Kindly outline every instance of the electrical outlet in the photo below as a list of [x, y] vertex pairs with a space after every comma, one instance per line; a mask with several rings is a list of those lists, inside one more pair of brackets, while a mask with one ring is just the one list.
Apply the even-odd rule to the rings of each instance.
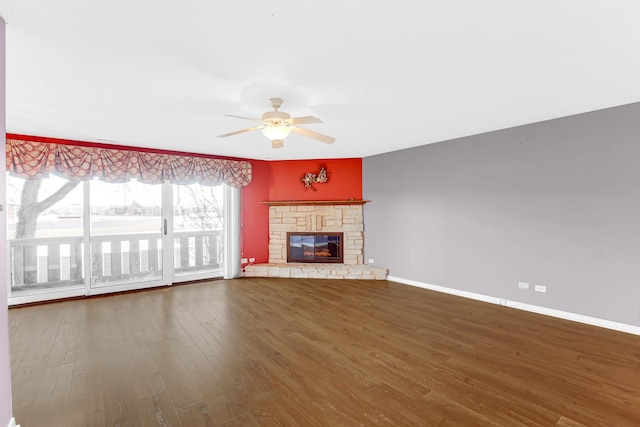
[[529, 289], [529, 283], [525, 282], [518, 282], [518, 288], [521, 289]]
[[249, 262], [251, 263], [255, 262], [255, 258], [249, 258]]
[[537, 292], [546, 293], [547, 287], [543, 285], [535, 285], [534, 290]]
[[247, 258], [241, 258], [241, 263], [248, 263], [248, 262]]
[[370, 258], [369, 260], [368, 258], [368, 263], [370, 264], [374, 264], [374, 259]]

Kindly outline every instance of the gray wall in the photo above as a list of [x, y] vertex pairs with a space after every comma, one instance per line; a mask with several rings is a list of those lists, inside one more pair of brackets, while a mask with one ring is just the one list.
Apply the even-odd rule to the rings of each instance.
[[[365, 260], [374, 259], [376, 265], [389, 268], [389, 274], [393, 276], [633, 325], [640, 325], [640, 107], [640, 103], [369, 157], [363, 160], [363, 194], [372, 201], [365, 206]], [[533, 284], [547, 285], [547, 293], [533, 292]], [[518, 289], [518, 281], [530, 282], [531, 290]]]

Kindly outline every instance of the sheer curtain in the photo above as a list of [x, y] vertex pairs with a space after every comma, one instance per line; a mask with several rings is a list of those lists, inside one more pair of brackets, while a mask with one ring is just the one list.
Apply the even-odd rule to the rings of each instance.
[[225, 236], [224, 251], [224, 279], [228, 279], [240, 277], [241, 273], [241, 269], [240, 258], [241, 254], [240, 249], [240, 189], [225, 185], [225, 192], [224, 215], [225, 224], [224, 229]]

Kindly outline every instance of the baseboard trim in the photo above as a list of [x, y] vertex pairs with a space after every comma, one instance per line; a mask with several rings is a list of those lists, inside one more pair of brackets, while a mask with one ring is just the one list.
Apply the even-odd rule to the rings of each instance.
[[609, 329], [636, 335], [640, 335], [640, 327], [574, 313], [513, 301], [471, 292], [416, 281], [393, 276], [388, 276], [386, 280], [390, 281], [453, 295], [485, 302], [549, 316], [577, 322]]

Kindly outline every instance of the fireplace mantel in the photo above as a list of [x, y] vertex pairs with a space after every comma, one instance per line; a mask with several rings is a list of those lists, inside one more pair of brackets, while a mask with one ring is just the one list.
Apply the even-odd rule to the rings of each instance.
[[347, 200], [302, 200], [292, 201], [288, 200], [278, 201], [264, 201], [260, 203], [270, 206], [292, 206], [315, 205], [363, 205], [371, 200], [365, 200], [359, 199], [357, 200], [351, 199]]

